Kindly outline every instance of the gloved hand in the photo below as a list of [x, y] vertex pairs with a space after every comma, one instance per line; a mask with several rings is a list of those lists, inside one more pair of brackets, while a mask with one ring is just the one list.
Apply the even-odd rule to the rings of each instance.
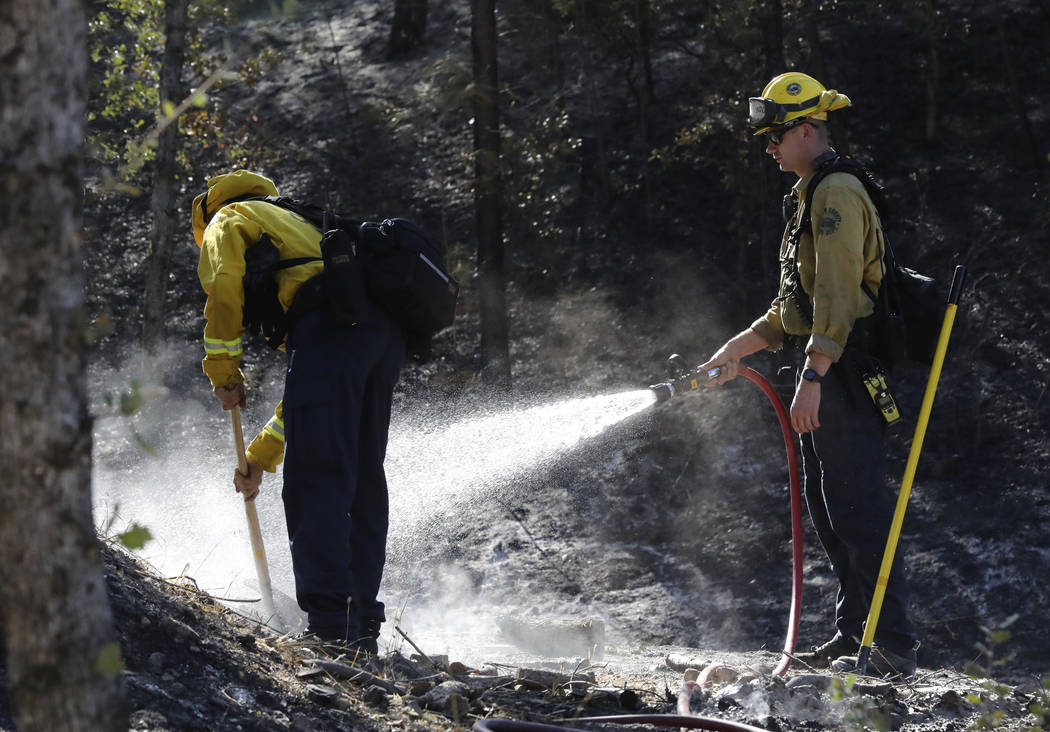
[[263, 469], [258, 465], [248, 462], [248, 475], [242, 474], [239, 470], [235, 470], [234, 479], [233, 481], [237, 492], [243, 493], [245, 501], [253, 501], [260, 492], [261, 481], [263, 476]]
[[224, 410], [228, 411], [236, 407], [246, 408], [246, 395], [245, 388], [243, 383], [239, 383], [213, 388], [213, 394], [221, 403]]

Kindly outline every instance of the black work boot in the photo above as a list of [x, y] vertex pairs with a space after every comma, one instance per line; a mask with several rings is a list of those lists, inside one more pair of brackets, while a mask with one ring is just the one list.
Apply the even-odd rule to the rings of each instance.
[[360, 637], [354, 642], [357, 648], [366, 653], [373, 655], [378, 655], [378, 645], [377, 641], [380, 634], [380, 628], [382, 623], [381, 619], [371, 618], [362, 620]]
[[857, 652], [860, 646], [858, 642], [847, 636], [837, 634], [834, 638], [820, 646], [814, 647], [812, 651], [793, 654], [795, 659], [816, 669], [828, 668], [832, 662], [842, 656]]
[[[888, 678], [901, 677], [909, 680], [914, 676], [917, 665], [917, 651], [913, 648], [899, 653], [876, 645], [871, 650], [867, 664], [866, 675]], [[831, 667], [834, 671], [845, 672], [855, 672], [857, 667], [857, 658], [855, 653], [853, 656], [843, 656], [832, 662]]]

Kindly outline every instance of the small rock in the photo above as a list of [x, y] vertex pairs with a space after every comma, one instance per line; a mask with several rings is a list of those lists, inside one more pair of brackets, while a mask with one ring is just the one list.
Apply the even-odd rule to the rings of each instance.
[[472, 672], [472, 670], [463, 663], [457, 661], [455, 662], [451, 662], [448, 666], [448, 673], [452, 675], [464, 675]]
[[147, 663], [149, 670], [153, 673], [159, 675], [163, 673], [166, 666], [164, 653], [158, 652], [154, 652], [149, 655]]
[[293, 715], [291, 722], [291, 732], [318, 732], [318, 728], [317, 725], [313, 719], [303, 714], [298, 713]]
[[865, 694], [871, 696], [891, 696], [895, 694], [894, 684], [887, 682], [858, 682], [854, 684], [853, 688], [856, 693]]
[[952, 688], [942, 693], [934, 708], [949, 710], [956, 712], [962, 712], [970, 706], [968, 701], [957, 691]]
[[819, 690], [826, 690], [831, 686], [832, 677], [826, 675], [816, 674], [800, 674], [789, 679], [786, 683], [787, 688], [793, 691], [800, 690], [804, 688], [811, 688]]
[[[445, 681], [432, 689], [423, 696], [422, 703], [426, 708], [444, 712], [453, 704], [451, 697], [456, 696], [463, 700], [468, 696], [469, 690], [466, 684], [458, 681]], [[466, 706], [461, 709], [466, 713]]]
[[170, 728], [167, 718], [162, 714], [153, 710], [143, 709], [132, 713], [129, 718], [129, 732], [135, 732], [138, 730], [164, 730]]
[[366, 689], [362, 696], [363, 700], [368, 704], [384, 709], [389, 705], [389, 697], [386, 691], [382, 688], [376, 685], [372, 685]]
[[334, 706], [338, 700], [339, 692], [334, 688], [326, 685], [316, 684], [308, 684], [306, 690], [308, 698], [326, 706]]

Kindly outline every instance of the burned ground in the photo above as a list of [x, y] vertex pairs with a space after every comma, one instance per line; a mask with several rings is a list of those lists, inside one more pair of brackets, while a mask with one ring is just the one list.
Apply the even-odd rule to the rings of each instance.
[[[1046, 399], [1048, 342], [1041, 305], [1048, 297], [1045, 260], [1050, 209], [1044, 180], [1031, 171], [1006, 99], [992, 9], [945, 3], [940, 54], [944, 99], [995, 99], [978, 121], [958, 104], [943, 104], [938, 135], [925, 139], [914, 108], [889, 98], [927, 48], [907, 19], [877, 18], [860, 3], [838, 3], [821, 37], [842, 89], [865, 105], [848, 122], [850, 151], [869, 160], [889, 184], [894, 214], [889, 231], [901, 257], [944, 280], [958, 263], [970, 270], [903, 531], [915, 617], [923, 637], [917, 681], [834, 692], [829, 678], [795, 665], [784, 680], [770, 677], [784, 638], [790, 593], [788, 483], [781, 438], [768, 401], [747, 382], [665, 404], [518, 478], [514, 494], [458, 509], [417, 552], [429, 562], [391, 566], [389, 582], [418, 583], [436, 595], [452, 567], [485, 612], [469, 616], [476, 632], [499, 632], [498, 606], [536, 625], [602, 620], [606, 633], [604, 659], [558, 656], [504, 642], [505, 654], [457, 668], [454, 646], [435, 668], [386, 626], [387, 667], [352, 681], [302, 663], [319, 654], [234, 613], [182, 580], [162, 579], [114, 549], [104, 557], [127, 665], [126, 688], [135, 729], [451, 729], [485, 716], [556, 720], [628, 711], [608, 689], [632, 689], [643, 711], [672, 712], [685, 669], [718, 662], [736, 669], [693, 698], [693, 712], [782, 730], [874, 727], [881, 712], [891, 728], [956, 731], [1003, 714], [1009, 729], [1039, 724], [1027, 711], [1050, 668], [1050, 643], [1044, 631], [1050, 558], [1047, 535], [1050, 402]], [[182, 218], [207, 177], [244, 164], [272, 176], [287, 195], [325, 201], [332, 179], [355, 181], [334, 193], [335, 203], [369, 217], [396, 210], [444, 234], [464, 295], [456, 325], [436, 338], [436, 361], [407, 369], [397, 395], [398, 410], [526, 403], [635, 389], [662, 378], [663, 358], [677, 350], [695, 363], [752, 319], [768, 299], [773, 252], [757, 233], [770, 230], [742, 199], [740, 179], [769, 163], [747, 149], [724, 100], [741, 96], [739, 89], [709, 88], [703, 74], [745, 76], [727, 51], [708, 67], [682, 50], [681, 38], [703, 20], [668, 2], [680, 16], [657, 45], [656, 84], [660, 103], [644, 146], [636, 137], [636, 105], [623, 70], [604, 56], [589, 83], [568, 84], [544, 120], [528, 116], [548, 103], [550, 83], [534, 48], [522, 43], [530, 3], [506, 3], [501, 9], [508, 157], [517, 160], [507, 216], [514, 387], [496, 400], [479, 377], [469, 155], [469, 8], [466, 3], [433, 4], [426, 48], [401, 62], [384, 60], [385, 3], [317, 3], [288, 18], [248, 20], [220, 34], [249, 55], [266, 46], [279, 58], [254, 86], [230, 85], [218, 93], [230, 132], [225, 145], [189, 150], [193, 172], [182, 180]], [[85, 212], [89, 307], [101, 326], [94, 361], [116, 367], [132, 360], [125, 346], [137, 340], [149, 205], [105, 190], [92, 168]], [[1045, 8], [1003, 2], [1032, 122], [1045, 127], [1048, 79], [1039, 51], [1048, 24]], [[192, 351], [203, 326], [194, 247], [185, 246], [172, 264], [169, 335], [176, 352]], [[799, 648], [825, 641], [836, 585], [805, 518], [805, 588]], [[909, 424], [891, 436], [891, 475], [900, 478], [926, 381], [924, 372], [905, 372], [897, 384]], [[161, 378], [169, 392], [207, 397], [195, 356]], [[673, 160], [639, 155], [639, 148], [673, 148], [677, 133], [701, 120], [711, 134]], [[782, 356], [763, 353], [750, 362], [784, 393], [791, 385]], [[275, 357], [256, 343], [245, 355], [261, 382]], [[1009, 688], [995, 689], [966, 675], [971, 660]], [[601, 201], [595, 174], [605, 162], [614, 197]], [[989, 631], [1007, 625], [1011, 638], [984, 654]], [[564, 39], [564, 59], [584, 67], [580, 46]], [[867, 44], [858, 42], [857, 16], [863, 16]], [[807, 59], [793, 41], [789, 62]], [[538, 682], [521, 669], [551, 674]], [[922, 94], [904, 85], [907, 102]]]

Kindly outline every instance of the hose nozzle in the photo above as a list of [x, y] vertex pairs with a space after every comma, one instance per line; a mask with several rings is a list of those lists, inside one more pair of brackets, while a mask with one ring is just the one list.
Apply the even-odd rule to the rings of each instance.
[[690, 370], [684, 367], [684, 360], [677, 354], [672, 354], [667, 361], [668, 370], [671, 377], [669, 381], [651, 385], [649, 387], [654, 393], [658, 402], [663, 402], [678, 394], [696, 390], [701, 386], [719, 375], [720, 370], [716, 368], [704, 371], [698, 369]]

